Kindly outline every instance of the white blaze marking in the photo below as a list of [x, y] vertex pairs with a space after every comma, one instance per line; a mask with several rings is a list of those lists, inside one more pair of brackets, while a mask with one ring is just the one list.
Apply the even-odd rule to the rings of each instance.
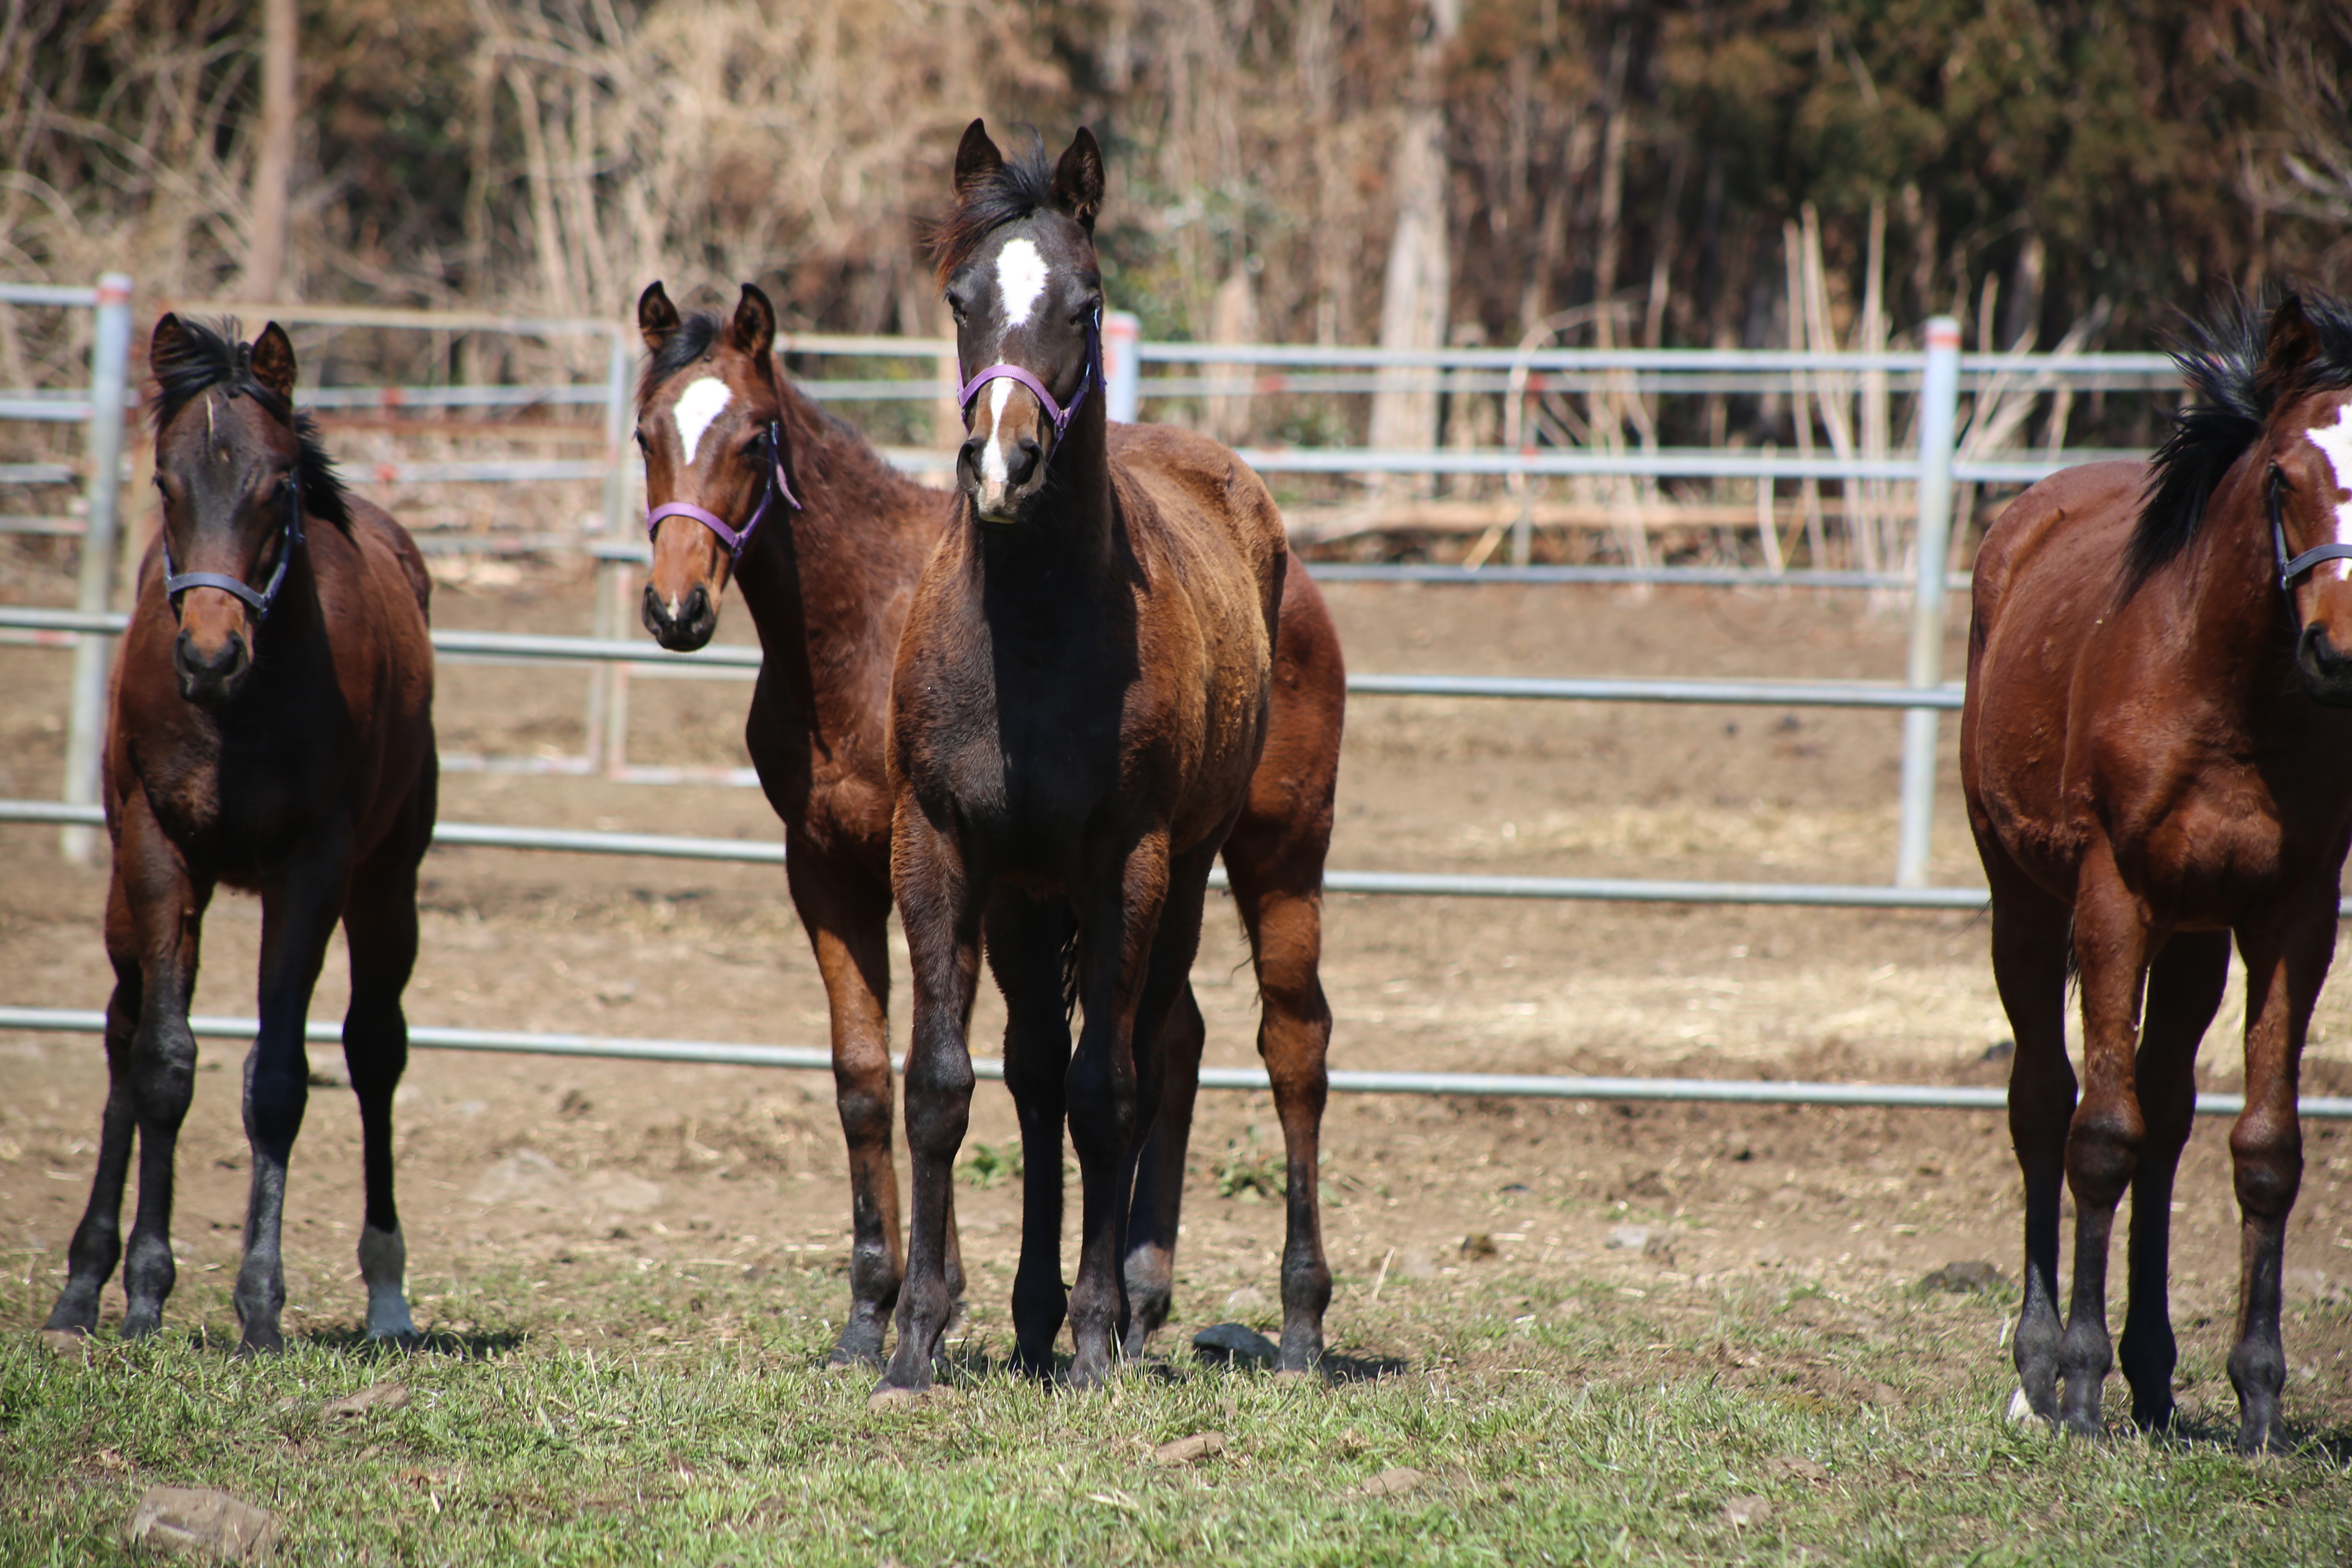
[[686, 464], [690, 468], [695, 461], [699, 442], [710, 425], [731, 401], [731, 391], [725, 382], [716, 377], [703, 377], [691, 384], [680, 395], [673, 410], [683, 446]]
[[[1001, 487], [1009, 479], [1009, 472], [999, 435], [1003, 415], [1014, 384], [1010, 379], [999, 379], [990, 384], [990, 400], [988, 407], [989, 435], [982, 454], [982, 468], [983, 479], [990, 483]], [[1015, 243], [1026, 245], [1026, 240]]]
[[[2331, 426], [2308, 428], [2305, 437], [2330, 459], [2338, 489], [2352, 491], [2352, 400], [2338, 405], [2336, 423]], [[2338, 542], [2352, 543], [2352, 500], [2336, 503], [2336, 538]], [[2339, 560], [2321, 563], [2320, 572], [2333, 568], [2339, 579], [2352, 577], [2352, 561]]]
[[1049, 272], [1034, 243], [1026, 237], [1010, 239], [1000, 251], [996, 269], [1003, 310], [1003, 327], [1007, 331], [1026, 322], [1044, 291]]

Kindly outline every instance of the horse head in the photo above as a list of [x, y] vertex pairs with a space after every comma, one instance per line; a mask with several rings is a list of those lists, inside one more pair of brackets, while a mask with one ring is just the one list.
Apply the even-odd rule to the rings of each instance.
[[313, 460], [291, 404], [298, 366], [290, 340], [274, 321], [249, 344], [237, 342], [234, 322], [220, 331], [167, 312], [156, 324], [149, 361], [159, 384], [154, 482], [161, 496], [164, 592], [179, 624], [173, 657], [182, 697], [192, 703], [215, 708], [234, 700], [252, 674], [257, 632], [272, 608], [303, 535], [304, 478]]
[[2255, 469], [2278, 560], [2281, 584], [2290, 598], [2297, 632], [2296, 663], [2311, 696], [2332, 706], [2352, 706], [2352, 320], [2339, 310], [2309, 309], [2299, 296], [2289, 294], [2270, 316], [2258, 385], [2272, 410]]
[[955, 163], [956, 209], [934, 234], [940, 275], [957, 329], [958, 364], [972, 371], [959, 391], [968, 433], [957, 458], [959, 484], [982, 522], [1013, 524], [1046, 482], [1049, 464], [1074, 416], [1088, 397], [1101, 398], [1100, 315], [1104, 300], [1092, 233], [1106, 185], [1101, 151], [1084, 127], [1049, 174], [1041, 153], [1007, 162], [977, 119], [963, 134]]
[[682, 319], [657, 280], [638, 300], [638, 324], [650, 356], [639, 386], [635, 438], [645, 462], [652, 563], [642, 604], [643, 623], [663, 647], [686, 652], [705, 647], [717, 628], [719, 601], [735, 563], [772, 507], [798, 507], [791, 481], [791, 457], [772, 353], [776, 317], [766, 294], [746, 282], [731, 319], [703, 311]]

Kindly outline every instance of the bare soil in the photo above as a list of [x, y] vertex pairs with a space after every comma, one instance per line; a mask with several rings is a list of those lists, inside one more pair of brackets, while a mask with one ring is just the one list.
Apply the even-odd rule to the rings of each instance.
[[[1497, 1268], [1669, 1296], [1758, 1278], [1877, 1291], [1959, 1259], [2018, 1270], [2019, 1185], [2003, 1124], [1992, 1114], [1350, 1098], [1336, 1099], [1328, 1122], [1328, 1241], [1342, 1283], [1328, 1321], [1335, 1350], [1362, 1350], [1350, 1316], [1386, 1277], [1443, 1280]], [[1338, 1016], [1334, 1066], [2001, 1084], [2005, 1034], [1979, 920], [1958, 915], [1334, 897], [1328, 907], [1325, 981]], [[1335, 867], [1878, 882], [1892, 874], [1898, 720], [1894, 714], [1363, 698], [1350, 713]], [[562, 1284], [564, 1268], [835, 1266], [847, 1240], [844, 1156], [822, 1075], [419, 1050], [400, 1096], [400, 1169], [412, 1274], [430, 1318], [430, 1281], [515, 1266]], [[825, 1040], [823, 990], [772, 868], [461, 849], [428, 860], [423, 956], [408, 1005], [415, 1023], [810, 1045]], [[1886, 678], [1901, 673], [1904, 625], [1851, 595], [1339, 584], [1328, 589], [1354, 669]], [[0, 1238], [14, 1277], [0, 1318], [26, 1329], [47, 1309], [86, 1194], [105, 1075], [93, 1037], [0, 1038]], [[1282, 1209], [1268, 1200], [1279, 1136], [1263, 1096], [1205, 1092], [1197, 1129], [1175, 1323], [1272, 1320]], [[50, 828], [0, 830], [0, 995], [16, 1005], [99, 1008], [109, 984], [98, 931], [104, 873], [63, 862]], [[772, 838], [774, 822], [753, 789], [453, 771], [443, 784], [444, 818]], [[2341, 1419], [2347, 1406], [2349, 1141], [2315, 1123], [2288, 1257], [2290, 1392], [2301, 1420]], [[289, 1331], [341, 1331], [359, 1318], [357, 1128], [351, 1097], [324, 1086], [312, 1099], [289, 1204]], [[2183, 1396], [2219, 1414], [2231, 1398], [2217, 1366], [2234, 1310], [2237, 1230], [2223, 1122], [2206, 1120], [2191, 1142], [2175, 1208], [2174, 1316], [2207, 1381]], [[184, 1276], [233, 1274], [247, 1180], [235, 1044], [208, 1040], [182, 1147], [175, 1234]], [[528, 757], [579, 752], [587, 676], [567, 670], [445, 665], [438, 718], [445, 751]], [[633, 762], [741, 767], [742, 684], [638, 680], [631, 692]], [[0, 645], [0, 796], [53, 796], [62, 759], [63, 654]], [[450, 563], [436, 606], [442, 626], [582, 633], [591, 623], [585, 577]], [[1236, 924], [1215, 897], [1196, 975], [1216, 1064], [1252, 1059], [1255, 1003]], [[1002, 1323], [1018, 1231], [1015, 1182], [960, 1188], [976, 1321]], [[250, 1014], [259, 922], [254, 901], [226, 894], [212, 909], [199, 1012]], [[2323, 999], [2305, 1092], [2352, 1092], [2352, 991]], [[1976, 882], [1946, 723], [1935, 879]], [[9, 562], [10, 597], [62, 604], [70, 587], [36, 547]], [[983, 1083], [967, 1150], [1016, 1142], [1009, 1098]], [[2236, 1083], [2235, 999], [2208, 1041], [2200, 1078], [2213, 1089]], [[331, 958], [312, 1016], [339, 1016], [344, 981]], [[983, 994], [974, 1049], [992, 1056], [1002, 1015]], [[317, 1081], [341, 1081], [332, 1051], [313, 1051]], [[730, 605], [721, 637], [751, 635]]]

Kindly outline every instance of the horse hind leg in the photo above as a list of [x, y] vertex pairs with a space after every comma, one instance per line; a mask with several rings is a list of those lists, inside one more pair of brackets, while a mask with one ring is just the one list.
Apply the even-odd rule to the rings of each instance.
[[2200, 1043], [2221, 1002], [2226, 980], [2230, 937], [2226, 931], [2176, 933], [2152, 962], [2135, 1079], [2147, 1135], [2133, 1181], [2127, 1260], [2126, 1321], [2118, 1345], [2120, 1367], [2132, 1392], [2132, 1420], [2144, 1432], [2168, 1430], [2174, 1415], [2172, 1382], [2178, 1351], [2168, 1315], [2168, 1287], [2170, 1204], [2179, 1163], [2194, 1119], [2194, 1064]]
[[2075, 1108], [2077, 1085], [2063, 1037], [2068, 934], [2067, 908], [2017, 875], [1989, 853], [1986, 861], [1994, 890], [1990, 946], [1995, 980], [2016, 1044], [2008, 1094], [2008, 1120], [2022, 1179], [2024, 1202], [2023, 1299], [2014, 1333], [2013, 1354], [2023, 1400], [2034, 1415], [2054, 1424], [2058, 1416], [2058, 1353], [2063, 1331], [2056, 1303], [2060, 1214], [2068, 1126]]
[[405, 844], [380, 848], [356, 877], [342, 915], [351, 963], [351, 998], [343, 1030], [343, 1054], [359, 1110], [362, 1138], [364, 1209], [358, 1258], [368, 1299], [365, 1331], [368, 1339], [411, 1346], [420, 1342], [405, 1292], [406, 1251], [395, 1202], [392, 1112], [394, 1098], [407, 1060], [408, 1033], [401, 1000], [417, 953], [416, 848]]

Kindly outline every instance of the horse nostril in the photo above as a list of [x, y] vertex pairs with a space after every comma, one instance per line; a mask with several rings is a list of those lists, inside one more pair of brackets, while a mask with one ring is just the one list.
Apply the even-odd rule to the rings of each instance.
[[698, 625], [705, 619], [710, 609], [709, 596], [703, 586], [698, 584], [690, 592], [684, 605], [680, 621], [688, 626]]
[[959, 484], [968, 489], [976, 484], [981, 464], [981, 452], [985, 443], [982, 437], [975, 434], [970, 437], [959, 448], [957, 463]]
[[647, 631], [658, 637], [669, 622], [661, 597], [649, 583], [645, 591], [641, 605], [641, 618]]
[[1008, 477], [1014, 485], [1024, 483], [1036, 469], [1041, 458], [1041, 447], [1035, 438], [1024, 437], [1018, 442], [1016, 461], [1012, 466]]

